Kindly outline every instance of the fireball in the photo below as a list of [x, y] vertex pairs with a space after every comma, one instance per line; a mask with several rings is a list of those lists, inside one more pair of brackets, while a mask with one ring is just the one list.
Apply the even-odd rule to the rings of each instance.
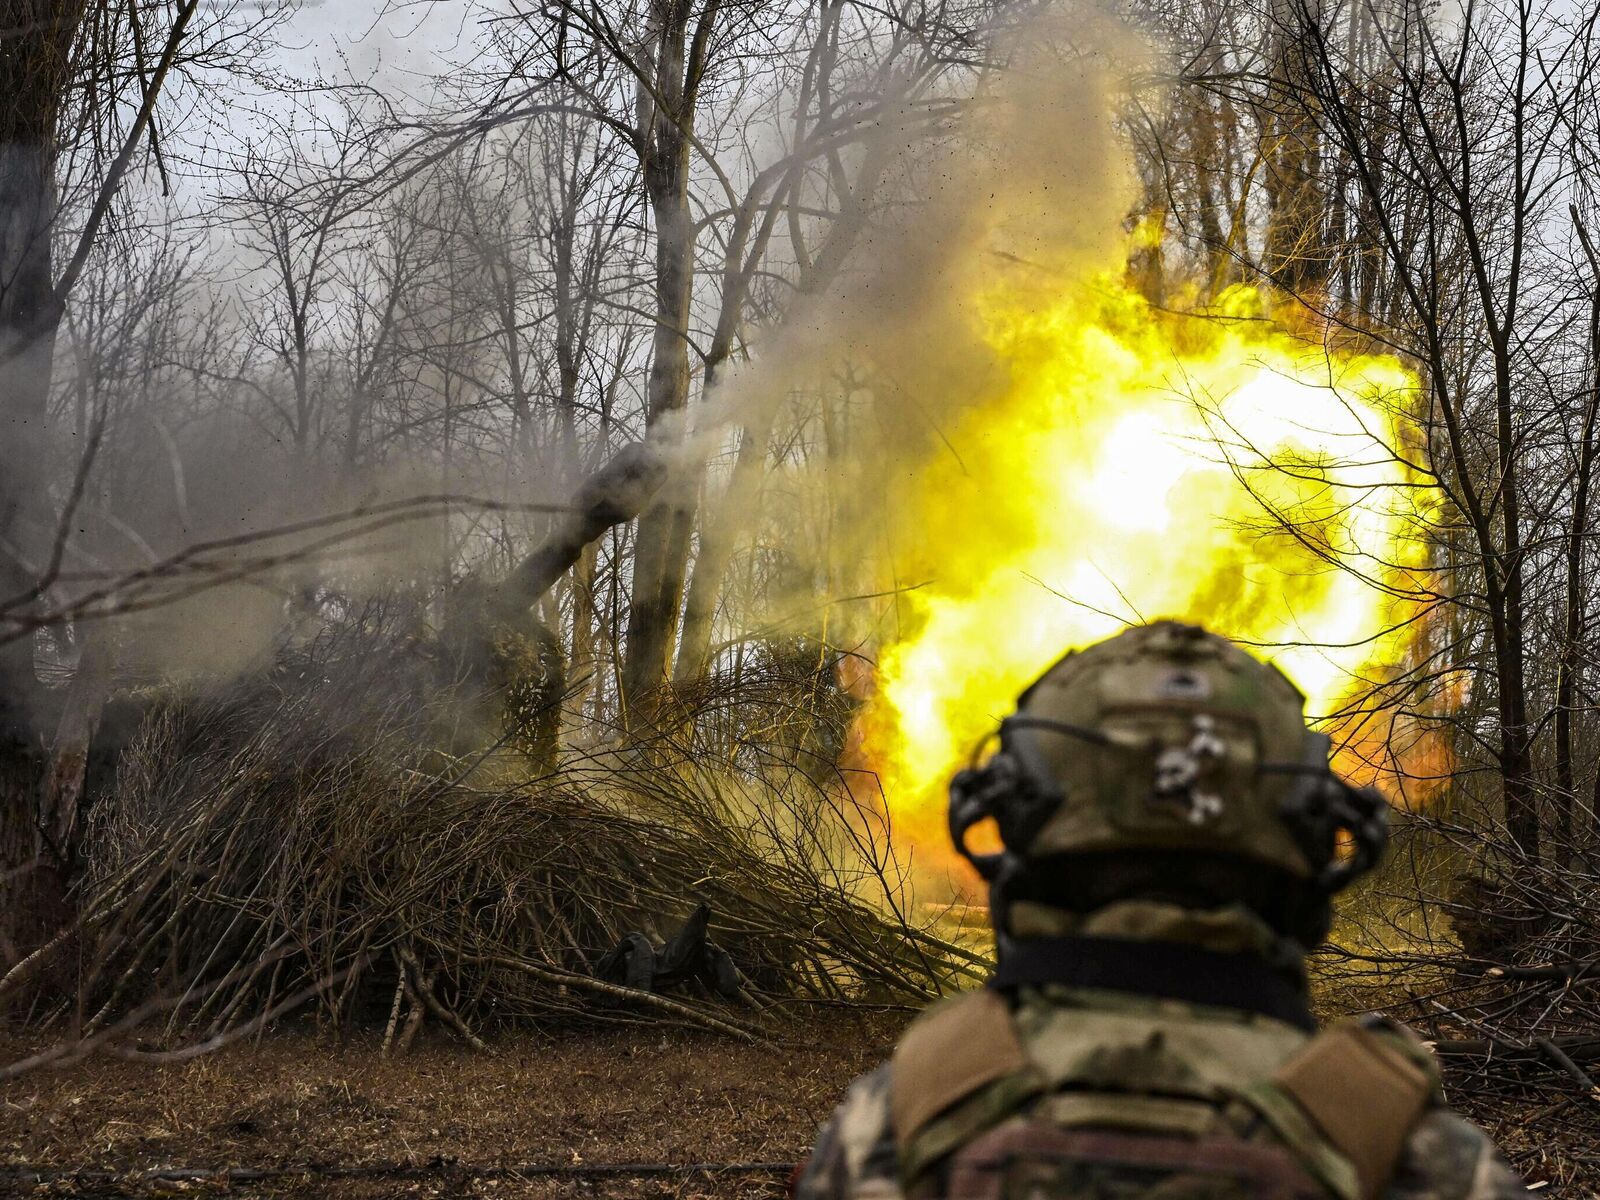
[[[1436, 497], [1412, 421], [1419, 381], [1396, 358], [1341, 349], [1298, 331], [1254, 289], [1234, 288], [1201, 315], [1159, 311], [1116, 275], [1095, 275], [1042, 302], [1037, 291], [990, 290], [976, 310], [982, 339], [1004, 368], [1004, 384], [956, 418], [943, 451], [930, 454], [902, 499], [917, 537], [894, 565], [894, 578], [929, 581], [900, 598], [899, 635], [880, 645], [874, 691], [861, 725], [863, 747], [902, 835], [919, 841], [939, 827], [947, 778], [974, 754], [1030, 681], [1060, 655], [1138, 622], [1164, 617], [1193, 621], [1250, 644], [1284, 670], [1306, 695], [1308, 715], [1323, 718], [1384, 683], [1411, 650], [1428, 605], [1428, 542], [1421, 535]], [[1346, 766], [1374, 761], [1368, 744]]]

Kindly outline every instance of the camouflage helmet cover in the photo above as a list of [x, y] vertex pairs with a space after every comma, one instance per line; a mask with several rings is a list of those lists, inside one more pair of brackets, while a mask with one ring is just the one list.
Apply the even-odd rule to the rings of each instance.
[[1318, 871], [1286, 817], [1299, 779], [1290, 765], [1305, 763], [1310, 736], [1304, 722], [1304, 697], [1282, 672], [1221, 637], [1193, 625], [1163, 621], [1135, 628], [1061, 659], [1022, 695], [1017, 713], [1003, 726], [1002, 747], [1039, 797], [1040, 822], [1023, 844], [1009, 847], [1025, 859], [1129, 849], [1174, 850], [1241, 856], [1307, 879]]

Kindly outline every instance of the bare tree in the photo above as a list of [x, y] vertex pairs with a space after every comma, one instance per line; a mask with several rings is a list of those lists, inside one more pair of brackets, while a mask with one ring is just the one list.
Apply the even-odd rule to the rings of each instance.
[[[0, 353], [7, 435], [0, 489], [0, 584], [6, 616], [27, 613], [58, 575], [79, 490], [69, 487], [63, 499], [49, 468], [57, 461], [48, 436], [48, 406], [57, 333], [69, 299], [112, 215], [133, 162], [147, 147], [161, 161], [156, 105], [174, 68], [202, 71], [227, 59], [273, 19], [267, 8], [240, 24], [225, 10], [196, 23], [199, 0], [130, 5], [110, 0], [14, 0], [0, 6], [5, 51], [0, 56]], [[4, 707], [0, 773], [0, 869], [6, 872], [8, 896], [22, 895], [37, 903], [8, 903], [12, 939], [33, 940], [61, 903], [61, 856], [45, 851], [37, 799], [40, 759], [32, 712], [37, 692], [31, 637], [14, 637], [0, 648], [0, 702]], [[15, 893], [16, 882], [32, 872], [38, 885]]]
[[[1475, 4], [1452, 19], [1422, 3], [1296, 3], [1249, 6], [1211, 30], [1218, 38], [1253, 28], [1272, 52], [1265, 59], [1248, 43], [1208, 49], [1192, 68], [1192, 86], [1261, 116], [1263, 151], [1220, 166], [1240, 180], [1241, 197], [1263, 171], [1265, 235], [1259, 257], [1243, 239], [1229, 238], [1228, 254], [1243, 274], [1269, 278], [1353, 340], [1387, 347], [1417, 366], [1425, 387], [1419, 419], [1436, 482], [1449, 502], [1433, 530], [1447, 583], [1433, 599], [1457, 614], [1449, 646], [1436, 646], [1395, 684], [1420, 714], [1447, 675], [1440, 658], [1469, 673], [1483, 657], [1482, 683], [1455, 726], [1468, 761], [1481, 749], [1492, 761], [1509, 833], [1525, 855], [1538, 856], [1542, 830], [1540, 795], [1553, 786], [1557, 825], [1567, 826], [1575, 784], [1572, 715], [1591, 587], [1581, 560], [1589, 524], [1594, 427], [1587, 387], [1589, 287], [1570, 272], [1575, 229], [1569, 204], [1588, 188], [1575, 146], [1593, 138], [1591, 93], [1597, 69], [1593, 10], [1570, 19], [1551, 6]], [[1543, 776], [1539, 739], [1554, 729], [1553, 772]], [[1479, 734], [1478, 703], [1492, 713], [1493, 738]], [[1548, 612], [1565, 612], [1565, 621], [1546, 627]]]

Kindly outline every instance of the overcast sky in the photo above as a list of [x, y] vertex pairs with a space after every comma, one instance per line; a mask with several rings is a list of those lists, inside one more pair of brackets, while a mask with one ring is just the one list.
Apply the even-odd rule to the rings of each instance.
[[413, 93], [425, 88], [441, 66], [469, 50], [477, 32], [467, 16], [469, 5], [457, 0], [311, 0], [305, 0], [282, 28], [283, 49], [278, 52], [286, 69], [297, 76], [319, 74], [331, 80], [352, 72], [359, 80], [377, 73], [383, 82]]
[[[168, 143], [183, 147], [190, 167], [172, 181], [184, 209], [232, 192], [241, 155], [249, 147], [275, 154], [283, 145], [269, 136], [273, 128], [294, 127], [298, 139], [316, 140], [314, 113], [322, 120], [337, 120], [338, 105], [313, 91], [318, 84], [358, 83], [376, 88], [403, 109], [425, 107], [440, 79], [449, 80], [452, 66], [469, 56], [479, 33], [476, 20], [485, 6], [458, 0], [301, 0], [297, 8], [275, 26], [273, 41], [256, 61], [262, 85], [237, 76], [222, 83], [222, 93], [173, 95], [164, 111]], [[155, 179], [145, 163], [135, 186], [155, 187]]]

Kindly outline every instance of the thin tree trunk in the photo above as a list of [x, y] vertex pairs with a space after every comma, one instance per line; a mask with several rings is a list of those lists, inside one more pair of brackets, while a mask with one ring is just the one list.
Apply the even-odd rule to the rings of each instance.
[[1501, 480], [1502, 549], [1499, 555], [1501, 594], [1494, 626], [1499, 632], [1496, 649], [1498, 678], [1500, 687], [1501, 759], [1507, 827], [1517, 846], [1532, 859], [1540, 853], [1540, 828], [1533, 774], [1532, 751], [1533, 732], [1528, 719], [1525, 667], [1525, 626], [1524, 573], [1520, 501], [1520, 474], [1517, 463], [1509, 347], [1499, 343], [1494, 347], [1496, 364], [1496, 437]]
[[594, 587], [598, 554], [598, 538], [584, 548], [571, 573], [572, 647], [568, 672], [569, 688], [566, 711], [574, 721], [580, 723], [589, 706], [589, 698], [598, 688], [596, 676], [598, 669], [596, 614]]
[[1558, 668], [1555, 722], [1556, 835], [1562, 849], [1571, 848], [1576, 787], [1572, 740], [1573, 706], [1582, 660], [1580, 641], [1584, 631], [1586, 602], [1583, 587], [1583, 546], [1588, 533], [1588, 507], [1595, 452], [1596, 417], [1600, 406], [1600, 259], [1575, 208], [1571, 210], [1573, 221], [1590, 266], [1591, 276], [1589, 387], [1580, 437], [1572, 517], [1566, 540], [1566, 608], [1563, 652]]
[[750, 512], [761, 481], [771, 421], [760, 421], [744, 428], [733, 471], [716, 516], [703, 527], [700, 550], [686, 600], [681, 646], [673, 677], [681, 683], [701, 678], [710, 665], [710, 644], [714, 615], [743, 520]]
[[1263, 156], [1268, 207], [1263, 263], [1268, 276], [1296, 296], [1319, 291], [1326, 285], [1327, 257], [1322, 230], [1327, 205], [1319, 187], [1320, 137], [1310, 107], [1313, 101], [1308, 79], [1307, 54], [1317, 43], [1321, 8], [1319, 0], [1277, 0], [1272, 6], [1274, 49], [1273, 76], [1274, 94], [1268, 96]]

